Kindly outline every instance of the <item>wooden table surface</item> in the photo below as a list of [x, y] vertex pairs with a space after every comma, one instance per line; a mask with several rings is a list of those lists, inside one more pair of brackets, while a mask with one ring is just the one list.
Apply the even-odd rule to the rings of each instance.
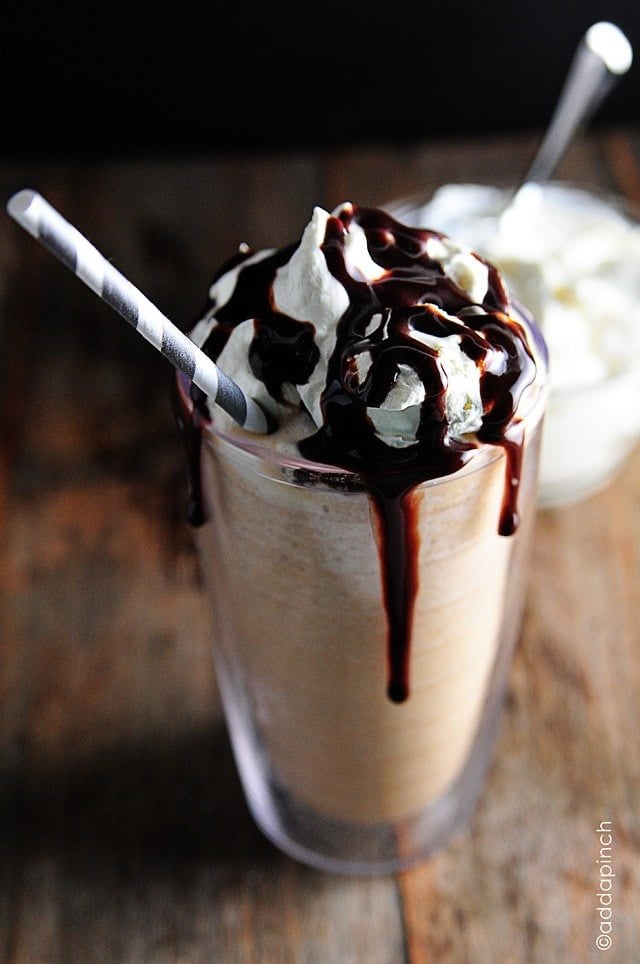
[[[0, 219], [0, 362], [2, 418], [0, 444], [0, 827], [0, 953], [5, 961], [409, 962], [640, 961], [640, 450], [606, 491], [574, 507], [538, 514], [524, 634], [511, 672], [508, 699], [488, 784], [470, 826], [442, 853], [408, 873], [371, 879], [340, 877], [308, 869], [280, 854], [256, 829], [244, 803], [222, 720], [211, 660], [211, 633], [185, 512], [185, 463], [170, 404], [170, 364], [4, 214]], [[39, 189], [169, 316], [186, 327], [202, 308], [213, 268], [244, 239], [255, 246], [284, 244], [298, 236], [316, 202], [330, 208], [346, 198], [367, 206], [456, 179], [506, 181], [523, 173], [538, 141], [535, 133], [493, 141], [442, 141], [405, 148], [377, 146], [276, 154], [2, 163], [0, 200], [26, 185]], [[576, 144], [557, 174], [589, 187], [612, 188], [640, 201], [640, 131], [609, 127]], [[612, 821], [612, 949], [597, 949], [601, 821]]]

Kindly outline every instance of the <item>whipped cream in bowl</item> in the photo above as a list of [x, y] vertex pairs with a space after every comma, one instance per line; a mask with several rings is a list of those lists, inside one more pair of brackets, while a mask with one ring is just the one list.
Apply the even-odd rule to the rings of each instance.
[[619, 198], [596, 194], [569, 184], [554, 181], [544, 186], [531, 185], [520, 192], [510, 207], [511, 192], [487, 185], [454, 183], [443, 186], [428, 200], [414, 198], [391, 203], [385, 207], [407, 224], [426, 225], [451, 234], [494, 263], [500, 270], [511, 293], [531, 311], [543, 331], [549, 351], [551, 391], [543, 435], [538, 503], [545, 508], [575, 503], [601, 490], [617, 475], [640, 437], [640, 226]]

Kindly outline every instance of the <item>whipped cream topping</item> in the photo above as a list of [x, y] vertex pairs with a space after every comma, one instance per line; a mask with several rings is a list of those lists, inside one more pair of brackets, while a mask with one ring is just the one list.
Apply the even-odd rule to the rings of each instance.
[[[513, 310], [496, 270], [470, 249], [437, 232], [408, 230], [383, 213], [346, 204], [330, 213], [316, 206], [299, 243], [279, 252], [241, 250], [237, 258], [219, 272], [210, 289], [211, 308], [190, 335], [216, 358], [219, 365], [282, 424], [306, 411], [318, 430], [326, 430], [327, 404], [338, 380], [348, 402], [360, 411], [370, 436], [392, 451], [420, 447], [427, 421], [436, 422], [441, 445], [476, 446], [473, 438], [494, 406], [482, 399], [481, 382], [486, 373], [497, 376], [502, 362], [506, 368], [509, 347], [492, 341], [482, 330], [486, 322], [510, 332], [509, 338], [526, 346], [523, 380], [530, 383], [535, 374], [527, 321], [508, 317]], [[344, 318], [355, 320], [352, 330], [337, 349]]]

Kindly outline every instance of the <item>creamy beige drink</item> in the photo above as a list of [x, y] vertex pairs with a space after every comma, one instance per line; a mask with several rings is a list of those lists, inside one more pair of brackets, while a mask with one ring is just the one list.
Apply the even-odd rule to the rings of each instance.
[[[497, 523], [504, 487], [504, 458], [500, 455], [443, 484], [425, 485], [413, 493], [421, 536], [418, 561], [421, 578], [416, 597], [410, 648], [410, 696], [399, 705], [387, 698], [386, 617], [380, 586], [380, 565], [367, 495], [322, 485], [292, 486], [264, 475], [253, 456], [217, 440], [204, 443], [203, 486], [216, 519], [199, 530], [198, 539], [218, 611], [218, 632], [227, 638], [244, 677], [265, 747], [278, 780], [299, 800], [329, 816], [372, 823], [409, 817], [448, 789], [461, 770], [475, 738], [499, 644], [510, 646], [517, 619], [508, 609], [522, 600], [513, 558], [519, 541], [526, 537], [527, 520], [512, 539], [498, 535]], [[529, 460], [523, 482], [528, 488], [533, 482]]]
[[433, 232], [404, 229], [386, 215], [346, 205], [332, 216], [317, 210], [300, 243], [280, 252], [242, 252], [238, 260], [220, 270], [211, 290], [212, 306], [191, 334], [280, 425], [269, 437], [250, 436], [196, 393], [182, 392], [185, 428], [191, 441], [197, 543], [214, 604], [218, 671], [234, 749], [250, 805], [260, 825], [284, 850], [319, 866], [359, 872], [401, 867], [439, 846], [472, 808], [488, 761], [510, 653], [519, 633], [526, 547], [535, 492], [539, 428], [545, 404], [544, 347], [531, 320], [512, 306], [495, 270], [463, 248]]

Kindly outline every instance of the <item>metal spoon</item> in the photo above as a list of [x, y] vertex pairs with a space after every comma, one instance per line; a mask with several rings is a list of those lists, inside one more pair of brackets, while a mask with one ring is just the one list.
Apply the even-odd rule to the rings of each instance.
[[577, 48], [548, 129], [530, 166], [516, 191], [504, 204], [498, 216], [498, 229], [504, 228], [506, 222], [512, 220], [517, 209], [519, 216], [529, 216], [541, 201], [543, 185], [548, 181], [579, 128], [584, 126], [622, 75], [630, 68], [633, 57], [631, 45], [619, 27], [607, 21], [595, 22], [586, 32]]
[[522, 183], [543, 183], [548, 180], [579, 127], [586, 123], [621, 76], [630, 68], [633, 58], [631, 45], [621, 30], [614, 24], [603, 21], [592, 24], [579, 43], [549, 127], [536, 155], [525, 176]]

